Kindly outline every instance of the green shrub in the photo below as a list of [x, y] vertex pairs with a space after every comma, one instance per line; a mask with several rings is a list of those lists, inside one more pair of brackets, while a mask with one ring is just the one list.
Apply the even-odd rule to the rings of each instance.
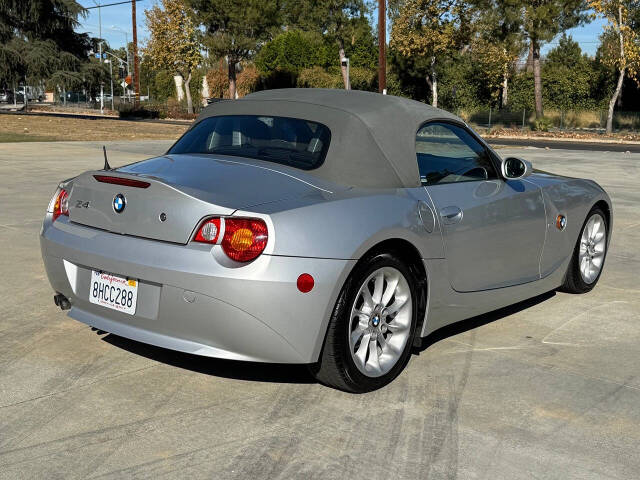
[[410, 97], [403, 91], [402, 85], [398, 76], [392, 69], [391, 71], [387, 71], [386, 81], [387, 93], [390, 95], [401, 96], [405, 96]]
[[339, 72], [329, 72], [320, 67], [316, 66], [317, 67], [308, 68], [301, 71], [297, 80], [297, 86], [304, 88], [343, 88], [343, 82]]
[[261, 48], [255, 60], [256, 65], [261, 72], [268, 73], [277, 70], [291, 72], [295, 74], [304, 69], [316, 66], [327, 66], [327, 53], [321, 37], [308, 32], [297, 30], [290, 30], [277, 36]]
[[547, 132], [552, 125], [552, 121], [550, 118], [546, 117], [543, 117], [536, 119], [533, 124], [533, 131]]
[[[350, 67], [350, 76], [351, 88], [354, 90], [377, 91], [378, 80], [377, 77], [377, 71], [369, 68], [361, 67]], [[338, 73], [341, 75], [338, 68]]]
[[[302, 70], [298, 76], [297, 81], [297, 86], [304, 88], [327, 88], [342, 89], [344, 86], [340, 67], [333, 67], [326, 70], [318, 66]], [[377, 72], [371, 69], [362, 67], [352, 67], [350, 70], [350, 75], [351, 89], [356, 90], [373, 91], [377, 90]]]

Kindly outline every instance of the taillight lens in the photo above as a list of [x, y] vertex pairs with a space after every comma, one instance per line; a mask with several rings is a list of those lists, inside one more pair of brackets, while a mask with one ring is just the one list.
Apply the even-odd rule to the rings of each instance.
[[204, 243], [216, 244], [220, 236], [221, 222], [221, 218], [213, 218], [204, 221], [201, 225], [193, 241]]
[[69, 200], [67, 191], [61, 188], [57, 196], [53, 208], [53, 222], [62, 215], [69, 216], [68, 204], [68, 200]]
[[263, 220], [250, 218], [211, 218], [202, 222], [194, 238], [196, 242], [212, 244], [221, 244], [224, 253], [231, 259], [240, 262], [248, 262], [258, 257], [265, 249], [268, 239], [268, 232], [266, 224]]
[[223, 250], [228, 257], [239, 262], [246, 262], [254, 259], [262, 253], [266, 246], [268, 238], [268, 234], [267, 227], [264, 221], [260, 219], [239, 219], [227, 218], [225, 221], [225, 229], [222, 241], [222, 246]]

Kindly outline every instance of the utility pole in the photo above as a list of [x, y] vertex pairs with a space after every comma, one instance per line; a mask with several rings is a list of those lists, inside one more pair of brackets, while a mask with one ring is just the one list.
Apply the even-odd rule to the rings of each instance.
[[379, 88], [379, 92], [386, 95], [386, 4], [385, 0], [378, 0], [378, 23], [379, 63], [378, 72]]
[[136, 0], [131, 0], [132, 10], [132, 20], [133, 36], [134, 76], [134, 86], [135, 90], [134, 107], [136, 110], [139, 106], [140, 92], [139, 69], [138, 49], [137, 42], [137, 33], [136, 10]]

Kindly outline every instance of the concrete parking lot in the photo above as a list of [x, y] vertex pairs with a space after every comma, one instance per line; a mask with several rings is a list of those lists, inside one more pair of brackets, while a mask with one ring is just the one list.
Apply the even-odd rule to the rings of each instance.
[[[433, 335], [396, 381], [380, 391], [360, 396], [342, 393], [314, 383], [304, 367], [246, 364], [194, 357], [144, 345], [96, 331], [70, 319], [54, 306], [40, 258], [38, 235], [42, 215], [58, 181], [103, 164], [101, 144], [61, 143], [0, 144], [0, 431], [0, 478], [229, 478], [469, 479], [626, 479], [640, 476], [640, 168], [640, 154], [512, 148], [500, 151], [532, 160], [535, 167], [562, 174], [593, 178], [606, 188], [614, 202], [615, 226], [604, 273], [597, 288], [587, 295], [549, 294], [526, 303], [450, 327]], [[114, 142], [106, 144], [112, 166], [164, 152], [170, 141]]]

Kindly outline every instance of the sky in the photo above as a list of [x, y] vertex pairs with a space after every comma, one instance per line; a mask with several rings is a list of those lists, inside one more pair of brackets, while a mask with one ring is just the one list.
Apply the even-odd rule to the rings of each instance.
[[[128, 36], [128, 41], [132, 41], [132, 27], [131, 4], [119, 5], [101, 8], [99, 13], [99, 8], [93, 8], [88, 11], [88, 15], [84, 18], [80, 18], [80, 25], [75, 31], [88, 33], [93, 37], [100, 37], [99, 33], [100, 29], [100, 16], [102, 27], [102, 36], [109, 44], [113, 48], [117, 48], [125, 45]], [[155, 3], [154, 0], [144, 0], [136, 2], [137, 16], [138, 38], [139, 45], [149, 34], [145, 26], [145, 21], [144, 10], [149, 8]], [[98, 4], [103, 4], [116, 3], [123, 0], [80, 0], [77, 2], [86, 8], [94, 7]]]
[[[132, 37], [132, 27], [131, 8], [130, 4], [119, 5], [101, 8], [102, 37], [107, 41], [112, 48], [117, 48], [125, 45], [126, 38], [125, 31], [130, 42]], [[606, 22], [598, 18], [591, 23], [568, 31], [579, 44], [584, 52], [590, 55], [594, 55], [599, 43], [598, 38]], [[89, 32], [91, 36], [99, 37], [99, 17], [97, 8], [89, 9], [87, 17], [81, 20], [81, 25], [76, 31], [83, 32]], [[156, 0], [142, 0], [136, 3], [137, 7], [138, 42], [142, 43], [148, 36], [148, 32], [145, 26], [144, 10], [150, 8]], [[114, 3], [123, 0], [79, 0], [80, 4], [85, 7], [95, 7], [97, 3], [103, 4]], [[554, 41], [544, 45], [542, 49], [543, 56], [557, 44], [557, 38]], [[373, 18], [377, 18], [377, 12], [373, 12]]]

